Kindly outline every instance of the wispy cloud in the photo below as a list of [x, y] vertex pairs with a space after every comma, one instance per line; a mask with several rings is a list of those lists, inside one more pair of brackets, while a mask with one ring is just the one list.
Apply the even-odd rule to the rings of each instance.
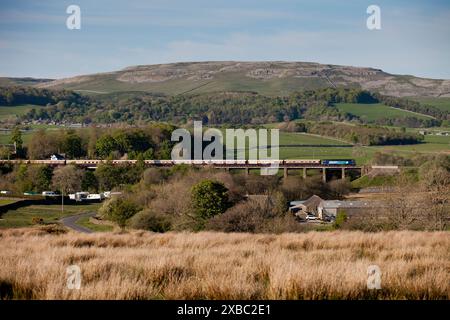
[[13, 10], [4, 10], [0, 12], [0, 24], [16, 24], [14, 25], [23, 24], [43, 24], [41, 23], [50, 24], [59, 24], [62, 22], [64, 22], [67, 17], [63, 12], [59, 15], [55, 15], [42, 13], [33, 11]]
[[329, 0], [311, 2], [283, 0], [277, 1], [260, 0], [222, 1], [194, 0], [190, 2], [178, 0], [168, 1], [162, 0], [122, 2], [102, 0], [98, 2], [79, 0], [82, 13], [82, 31], [70, 31], [65, 28], [65, 8], [61, 1], [25, 2], [10, 2], [8, 6], [0, 5], [0, 71], [13, 75], [35, 75], [56, 77], [115, 70], [129, 65], [189, 61], [216, 60], [292, 60], [375, 67], [394, 73], [407, 73], [421, 76], [450, 78], [450, 44], [447, 40], [450, 29], [450, 4], [420, 3], [416, 1], [382, 1], [382, 31], [368, 31], [365, 26], [366, 14], [364, 5], [358, 2], [348, 2], [337, 4]]

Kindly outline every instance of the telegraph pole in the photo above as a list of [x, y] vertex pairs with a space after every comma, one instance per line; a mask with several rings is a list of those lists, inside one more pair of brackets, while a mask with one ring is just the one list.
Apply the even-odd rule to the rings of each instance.
[[64, 195], [63, 188], [61, 188], [61, 201], [62, 199], [61, 206], [61, 210], [63, 214], [64, 211]]

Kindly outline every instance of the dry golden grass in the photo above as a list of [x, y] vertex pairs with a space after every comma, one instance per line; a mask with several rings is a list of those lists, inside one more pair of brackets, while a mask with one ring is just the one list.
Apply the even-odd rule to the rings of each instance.
[[[413, 232], [409, 231], [372, 233], [338, 231], [334, 232], [270, 235], [259, 234], [183, 233], [154, 234], [145, 232], [109, 233], [86, 235], [71, 232], [63, 234], [49, 234], [45, 228], [0, 231], [0, 292], [3, 298], [36, 299], [368, 299], [450, 299], [450, 232]], [[82, 273], [81, 290], [69, 290], [66, 286], [66, 268], [72, 264], [80, 265]], [[366, 285], [367, 277], [367, 266], [377, 264], [382, 270], [382, 290], [368, 290]]]

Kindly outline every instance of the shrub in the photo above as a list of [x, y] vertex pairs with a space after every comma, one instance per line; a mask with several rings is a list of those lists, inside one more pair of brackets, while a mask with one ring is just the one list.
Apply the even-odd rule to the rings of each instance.
[[335, 220], [333, 224], [333, 227], [337, 229], [340, 228], [341, 228], [345, 221], [347, 221], [347, 214], [343, 211], [338, 213]]
[[263, 224], [263, 218], [260, 212], [264, 209], [259, 204], [253, 201], [247, 201], [238, 204], [229, 209], [224, 213], [216, 216], [209, 220], [206, 227], [212, 230], [227, 232], [256, 232], [258, 227]]
[[146, 170], [145, 170], [143, 174], [142, 180], [145, 186], [149, 186], [151, 185], [160, 183], [164, 179], [164, 175], [160, 169], [156, 168], [150, 168]]
[[162, 233], [169, 231], [172, 227], [172, 224], [168, 216], [160, 213], [156, 213], [150, 210], [145, 210], [139, 212], [130, 219], [130, 226], [135, 229], [139, 229]]
[[328, 183], [329, 187], [332, 197], [335, 198], [341, 199], [346, 195], [350, 193], [352, 186], [349, 180], [345, 179], [336, 179], [338, 180], [333, 180]]
[[203, 180], [192, 187], [191, 194], [192, 204], [196, 214], [199, 219], [201, 224], [206, 220], [216, 215], [224, 212], [228, 209], [230, 205], [228, 195], [228, 190], [223, 183], [211, 180]]
[[44, 219], [40, 217], [33, 217], [31, 222], [33, 223], [31, 224], [44, 224]]
[[112, 198], [112, 199], [105, 203], [101, 209], [101, 214], [107, 218], [115, 222], [123, 229], [126, 225], [128, 219], [135, 215], [139, 210], [138, 206], [130, 200], [120, 197]]
[[305, 231], [304, 226], [298, 222], [294, 216], [290, 214], [281, 214], [276, 204], [272, 205], [264, 203], [260, 201], [251, 200], [247, 200], [236, 205], [229, 209], [224, 213], [211, 218], [207, 223], [206, 228], [212, 230], [226, 232], [270, 233], [297, 232]]

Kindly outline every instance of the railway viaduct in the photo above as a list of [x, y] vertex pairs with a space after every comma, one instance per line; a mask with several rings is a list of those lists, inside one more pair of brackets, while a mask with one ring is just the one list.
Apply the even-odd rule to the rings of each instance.
[[[278, 163], [278, 168], [283, 171], [284, 178], [288, 176], [290, 171], [300, 171], [303, 177], [307, 177], [309, 169], [321, 174], [323, 181], [327, 182], [327, 176], [331, 174], [344, 180], [348, 176], [348, 172], [351, 171], [353, 176], [356, 171], [357, 176], [362, 176], [373, 170], [399, 170], [398, 166], [368, 166], [346, 165], [334, 165], [312, 164], [290, 161], [290, 163]], [[0, 160], [0, 163], [35, 165], [41, 164], [55, 166], [70, 165], [74, 165], [91, 169], [96, 169], [98, 165], [105, 163], [109, 163], [113, 165], [137, 164], [137, 160], [113, 160], [109, 161], [103, 160]], [[236, 170], [244, 170], [248, 174], [253, 170], [267, 168], [271, 167], [271, 163], [244, 163], [196, 163], [188, 164], [194, 167], [212, 167], [217, 169]], [[177, 165], [170, 161], [144, 161], [145, 167], [152, 167], [169, 168]]]

